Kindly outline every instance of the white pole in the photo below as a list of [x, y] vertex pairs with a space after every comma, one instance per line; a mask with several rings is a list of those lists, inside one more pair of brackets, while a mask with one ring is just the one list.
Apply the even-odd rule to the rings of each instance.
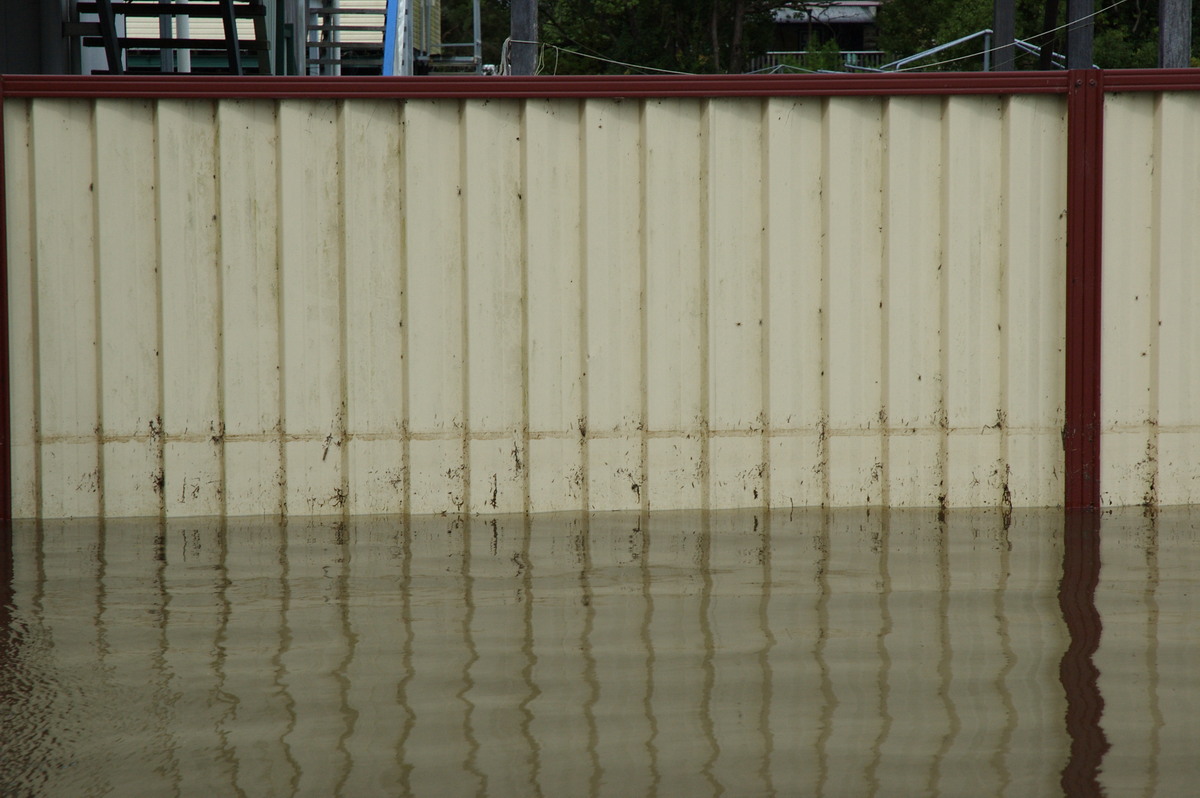
[[[161, 47], [160, 52], [160, 68], [163, 73], [175, 72], [175, 60], [176, 52], [174, 48]], [[173, 35], [173, 15], [169, 14], [159, 15], [159, 37], [163, 39], [171, 39]], [[165, 0], [167, 5], [172, 4], [173, 0]]]
[[414, 12], [412, 0], [400, 0], [400, 11], [398, 15], [401, 19], [402, 35], [397, 37], [400, 49], [398, 61], [398, 74], [408, 76], [414, 75], [413, 51], [414, 45]]
[[[176, 63], [177, 71], [181, 73], [189, 73], [191, 70], [191, 52], [190, 48], [182, 48], [176, 51]], [[179, 38], [190, 38], [190, 19], [188, 15], [176, 16], [177, 34]], [[189, 0], [174, 0], [179, 4], [186, 5]]]
[[[335, 59], [336, 63], [330, 65], [330, 74], [337, 76], [341, 74], [341, 48], [337, 47], [330, 50], [330, 58]], [[335, 13], [327, 17], [331, 25], [335, 28], [341, 24], [341, 17]], [[330, 33], [330, 42], [340, 42], [341, 38], [341, 32], [333, 29]], [[329, 5], [335, 9], [339, 6], [338, 0], [330, 0]]]

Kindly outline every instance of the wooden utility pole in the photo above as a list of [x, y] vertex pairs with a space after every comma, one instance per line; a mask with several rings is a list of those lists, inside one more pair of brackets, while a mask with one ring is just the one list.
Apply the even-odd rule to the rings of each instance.
[[538, 51], [538, 16], [536, 0], [511, 0], [510, 47], [510, 73], [514, 75], [533, 75], [536, 70]]
[[997, 71], [1012, 71], [1015, 67], [1015, 0], [994, 0], [993, 41], [992, 70]]
[[1068, 32], [1067, 37], [1067, 69], [1090, 69], [1093, 65], [1093, 16], [1095, 8], [1095, 0], [1068, 0], [1067, 7]]
[[[1058, 35], [1049, 34], [1049, 38], [1043, 38], [1038, 41], [1041, 48], [1038, 69], [1047, 71], [1054, 68], [1053, 56]], [[1054, 31], [1058, 26], [1058, 18], [1059, 0], [1044, 0], [1043, 9], [1043, 21], [1041, 31]]]
[[1160, 68], [1186, 68], [1190, 66], [1191, 54], [1192, 12], [1192, 0], [1159, 0], [1159, 57], [1158, 64]]

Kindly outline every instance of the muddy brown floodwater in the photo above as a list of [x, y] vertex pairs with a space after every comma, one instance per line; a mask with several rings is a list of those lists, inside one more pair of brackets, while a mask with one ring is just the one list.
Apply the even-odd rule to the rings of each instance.
[[7, 796], [421, 795], [555, 796], [1190, 795], [1200, 771], [1200, 510], [1066, 515], [1060, 511], [948, 512], [858, 510], [419, 518], [123, 521], [18, 522], [0, 536], [0, 794]]

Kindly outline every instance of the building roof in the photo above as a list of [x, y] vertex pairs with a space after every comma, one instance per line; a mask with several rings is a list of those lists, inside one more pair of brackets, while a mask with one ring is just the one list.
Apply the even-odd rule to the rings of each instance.
[[811, 7], [798, 9], [792, 8], [775, 10], [774, 15], [775, 22], [786, 24], [805, 24], [812, 22], [823, 24], [873, 24], [877, 10], [882, 0], [847, 0], [843, 2], [814, 3]]

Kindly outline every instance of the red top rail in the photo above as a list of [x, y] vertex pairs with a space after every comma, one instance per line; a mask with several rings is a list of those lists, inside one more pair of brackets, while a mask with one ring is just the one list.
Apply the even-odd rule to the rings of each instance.
[[[1019, 94], [1065, 94], [1069, 87], [1069, 73], [1065, 71], [1046, 72], [741, 75], [671, 75], [492, 77], [465, 76], [385, 77], [129, 76], [0, 75], [0, 96], [16, 97], [189, 99], [267, 99], [438, 98], [452, 99], [543, 98], [753, 97], [758, 96], [869, 96]], [[1200, 70], [1194, 69], [1103, 70], [1106, 92], [1200, 90]]]
[[637, 98], [662, 97], [865, 96], [1067, 93], [1068, 73], [1056, 72], [754, 75], [574, 76], [505, 77], [453, 76], [395, 77], [77, 76], [14, 75], [0, 76], [0, 93], [7, 97], [280, 99], [423, 98], [471, 99], [508, 98]]

